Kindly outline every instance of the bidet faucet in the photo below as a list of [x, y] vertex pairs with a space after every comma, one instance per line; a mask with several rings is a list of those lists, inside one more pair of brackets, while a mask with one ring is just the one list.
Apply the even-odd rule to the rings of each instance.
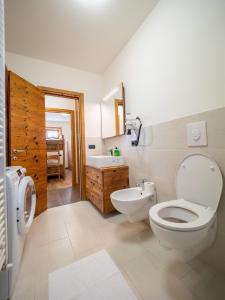
[[140, 180], [136, 183], [136, 187], [142, 187], [140, 188], [144, 189], [144, 183], [147, 182], [147, 178], [146, 180], [145, 178]]

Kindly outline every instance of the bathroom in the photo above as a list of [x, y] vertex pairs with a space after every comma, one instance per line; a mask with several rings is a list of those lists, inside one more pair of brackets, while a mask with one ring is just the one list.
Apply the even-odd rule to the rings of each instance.
[[[57, 1], [55, 8], [51, 0], [45, 7], [35, 0], [30, 2], [9, 0], [5, 2], [6, 42], [5, 60], [7, 68], [38, 87], [49, 87], [84, 94], [84, 130], [82, 149], [85, 170], [92, 172], [90, 158], [108, 155], [110, 159], [114, 159], [114, 167], [119, 173], [117, 189], [142, 188], [144, 181], [154, 183], [153, 195], [146, 216], [140, 220], [130, 220], [126, 215], [115, 211], [110, 196], [114, 191], [114, 186], [108, 184], [105, 194], [111, 202], [102, 207], [96, 187], [88, 185], [89, 178], [94, 175], [90, 173], [81, 180], [81, 186], [87, 184], [85, 189], [87, 193], [79, 202], [42, 210], [34, 219], [27, 236], [12, 299], [42, 300], [47, 299], [113, 299], [208, 300], [225, 298], [225, 196], [221, 181], [225, 173], [225, 87], [224, 83], [225, 67], [225, 2], [221, 0], [176, 0], [172, 1], [160, 0], [126, 1], [110, 0], [92, 1], [85, 0]], [[184, 159], [195, 156], [210, 159], [210, 166], [218, 172], [218, 187], [206, 186], [210, 191], [218, 189], [216, 209], [217, 218], [215, 235], [211, 244], [192, 258], [183, 259], [173, 250], [159, 242], [149, 220], [149, 208], [177, 198], [177, 175], [181, 167], [185, 164]], [[104, 120], [103, 107], [110, 99], [124, 101], [123, 108], [124, 120], [118, 110], [118, 117], [112, 116], [113, 122], [118, 122], [115, 133], [109, 132], [109, 116]], [[77, 33], [72, 49], [70, 27], [74, 16], [83, 36]], [[105, 267], [112, 260], [114, 273], [104, 279], [109, 269], [97, 265], [97, 259], [105, 261]], [[57, 49], [58, 35], [52, 35], [51, 43], [47, 44], [49, 37], [47, 32], [60, 27], [61, 42]], [[108, 34], [104, 30], [105, 14], [113, 23], [114, 29], [107, 23]], [[76, 13], [81, 12], [84, 20], [88, 18], [91, 26], [83, 24]], [[110, 172], [97, 175], [111, 183]], [[120, 156], [111, 157], [109, 152], [117, 146]], [[96, 265], [84, 265], [93, 255]], [[88, 47], [82, 42], [88, 37]], [[42, 13], [44, 21], [38, 26]], [[62, 35], [67, 29], [68, 37]], [[68, 273], [73, 266], [74, 273]], [[66, 17], [68, 23], [62, 24]], [[54, 19], [58, 15], [58, 24]], [[127, 22], [122, 20], [127, 15]], [[87, 201], [93, 196], [94, 201]], [[76, 280], [71, 280], [72, 274]]]

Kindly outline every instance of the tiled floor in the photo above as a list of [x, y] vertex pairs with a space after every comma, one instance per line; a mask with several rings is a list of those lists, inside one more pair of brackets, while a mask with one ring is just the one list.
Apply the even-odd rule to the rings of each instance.
[[[85, 300], [90, 299], [90, 294], [92, 300], [105, 300], [103, 299], [112, 300], [116, 299], [129, 300], [137, 300], [137, 298], [132, 290], [115, 264], [106, 250], [102, 250], [81, 259], [65, 267], [55, 271], [49, 274], [49, 300], [62, 300], [60, 299], [69, 300]], [[64, 284], [60, 283], [64, 282]]]
[[[188, 264], [178, 261], [171, 252], [163, 249], [159, 246], [147, 223], [141, 222], [132, 224], [126, 221], [123, 215], [115, 214], [105, 218], [88, 202], [80, 202], [50, 209], [35, 219], [31, 230], [28, 236], [20, 272], [13, 300], [39, 300], [48, 299], [48, 273], [58, 269], [102, 249], [106, 249], [139, 299], [144, 300], [220, 300], [225, 299], [225, 276], [196, 259]], [[91, 300], [91, 296], [86, 298]]]

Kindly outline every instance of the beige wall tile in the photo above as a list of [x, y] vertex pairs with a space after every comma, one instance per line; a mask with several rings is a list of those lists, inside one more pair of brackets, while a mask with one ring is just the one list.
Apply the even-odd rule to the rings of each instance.
[[[131, 147], [130, 141], [128, 136], [118, 137], [104, 140], [104, 151], [111, 147], [118, 146], [121, 150], [121, 152], [130, 168], [130, 183], [133, 187], [139, 179], [146, 178], [156, 183], [157, 191], [157, 198], [158, 202], [176, 199], [176, 193], [175, 180], [177, 168], [184, 157], [192, 153], [202, 153], [214, 159], [218, 164], [224, 177], [225, 175], [225, 108], [213, 110], [155, 125], [150, 128], [152, 132], [152, 145], [145, 147]], [[225, 270], [225, 261], [221, 253], [221, 246], [224, 252], [225, 246], [225, 192], [223, 192], [218, 209], [218, 233], [217, 238], [213, 246], [202, 255], [202, 259], [209, 260], [214, 266]], [[202, 121], [204, 119], [207, 123], [208, 147], [187, 147], [186, 125], [191, 122]]]

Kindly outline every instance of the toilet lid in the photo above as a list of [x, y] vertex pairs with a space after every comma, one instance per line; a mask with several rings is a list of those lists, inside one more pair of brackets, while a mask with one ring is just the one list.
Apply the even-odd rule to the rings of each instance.
[[178, 199], [182, 198], [188, 201], [196, 203], [200, 205], [213, 208], [215, 210], [217, 209], [220, 199], [222, 191], [223, 183], [222, 176], [219, 168], [216, 162], [205, 156], [200, 154], [194, 154], [187, 157], [182, 161], [180, 165], [177, 173], [176, 184], [176, 190]]

